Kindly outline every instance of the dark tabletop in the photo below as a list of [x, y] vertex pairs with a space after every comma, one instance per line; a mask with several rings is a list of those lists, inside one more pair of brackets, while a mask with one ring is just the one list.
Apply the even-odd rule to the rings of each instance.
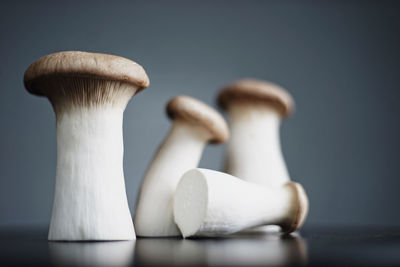
[[267, 233], [253, 232], [238, 234], [223, 238], [180, 239], [176, 238], [139, 238], [135, 241], [107, 242], [50, 242], [46, 240], [47, 232], [46, 228], [0, 228], [0, 266], [148, 266], [271, 266], [294, 265], [311, 265], [316, 266], [325, 265], [395, 265], [400, 266], [400, 228], [355, 228], [310, 227], [303, 229], [300, 233], [284, 236], [274, 233]]

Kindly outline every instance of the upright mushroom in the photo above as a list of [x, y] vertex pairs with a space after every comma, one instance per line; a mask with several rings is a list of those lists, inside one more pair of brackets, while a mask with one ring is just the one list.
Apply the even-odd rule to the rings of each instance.
[[265, 225], [279, 225], [285, 233], [289, 233], [295, 231], [301, 227], [306, 217], [308, 210], [308, 200], [301, 185], [293, 182], [289, 182], [280, 187], [263, 186], [244, 181], [228, 174], [211, 170], [198, 168], [187, 171], [182, 177], [176, 189], [174, 197], [174, 219], [184, 237], [197, 236], [216, 236], [234, 233], [254, 227]]
[[27, 90], [32, 94], [48, 97], [56, 114], [57, 128], [57, 159], [54, 200], [49, 232], [48, 240], [128, 240], [136, 238], [127, 201], [123, 169], [123, 138], [122, 127], [124, 110], [131, 97], [149, 85], [149, 80], [143, 68], [133, 61], [120, 57], [111, 55], [73, 51], [67, 51], [44, 56], [33, 63], [25, 72], [24, 83]]
[[227, 110], [230, 120], [231, 137], [228, 146], [225, 170], [230, 174], [250, 182], [266, 185], [278, 186], [282, 185], [290, 180], [288, 172], [281, 151], [279, 131], [281, 119], [287, 116], [292, 112], [294, 105], [293, 99], [289, 93], [282, 88], [274, 84], [263, 81], [248, 79], [244, 79], [229, 85], [220, 91], [217, 100], [220, 107]]
[[168, 135], [159, 147], [143, 179], [139, 194], [134, 222], [136, 230], [138, 236], [156, 237], [169, 236], [179, 236], [180, 232], [174, 222], [173, 217], [173, 195], [177, 184], [183, 173], [189, 169], [197, 167], [202, 154], [203, 149], [207, 142], [216, 143], [222, 143], [227, 140], [229, 133], [227, 124], [220, 114], [212, 108], [205, 104], [193, 98], [186, 96], [177, 96], [168, 103], [166, 110], [169, 117], [173, 120], [173, 124]]

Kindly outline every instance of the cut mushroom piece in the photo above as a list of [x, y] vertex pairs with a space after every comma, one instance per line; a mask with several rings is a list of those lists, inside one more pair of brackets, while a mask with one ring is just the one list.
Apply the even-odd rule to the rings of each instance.
[[133, 61], [120, 57], [111, 55], [73, 51], [67, 51], [44, 56], [33, 63], [25, 72], [24, 81], [26, 89], [32, 94], [48, 97], [55, 111], [57, 123], [57, 159], [54, 202], [48, 238], [52, 240], [129, 240], [136, 238], [127, 200], [123, 170], [123, 136], [122, 127], [124, 110], [131, 97], [149, 85], [149, 80], [143, 68]]
[[245, 79], [232, 84], [223, 89], [218, 96], [218, 103], [221, 108], [227, 110], [230, 120], [231, 137], [228, 146], [226, 157], [226, 164], [225, 168], [226, 172], [244, 180], [264, 185], [279, 186], [284, 184], [290, 180], [286, 165], [283, 158], [281, 150], [279, 131], [280, 124], [282, 117], [286, 117], [292, 112], [294, 105], [293, 100], [289, 93], [279, 86], [266, 82], [257, 80]]
[[216, 143], [222, 143], [226, 141], [229, 135], [228, 127], [222, 116], [212, 108], [205, 104], [193, 98], [186, 96], [179, 96], [172, 99], [167, 106], [167, 114], [173, 120], [173, 124], [168, 135], [158, 149], [144, 177], [139, 194], [134, 222], [137, 235], [149, 237], [180, 236], [181, 234], [173, 220], [173, 205], [172, 197], [180, 178], [185, 171], [197, 167], [202, 154], [203, 149], [207, 142]]
[[176, 189], [174, 197], [174, 219], [184, 237], [197, 236], [216, 236], [229, 234], [261, 225], [279, 225], [285, 233], [289, 233], [297, 230], [302, 226], [308, 211], [308, 199], [301, 185], [291, 181], [280, 187], [272, 187], [262, 186], [244, 181], [228, 174], [211, 170], [197, 168], [187, 171], [182, 177]]

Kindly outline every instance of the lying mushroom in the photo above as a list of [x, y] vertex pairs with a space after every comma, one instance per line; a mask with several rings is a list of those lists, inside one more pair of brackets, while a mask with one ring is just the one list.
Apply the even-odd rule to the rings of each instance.
[[226, 164], [226, 172], [242, 179], [260, 184], [267, 185], [278, 186], [290, 181], [289, 175], [282, 155], [280, 143], [279, 128], [282, 117], [286, 117], [292, 112], [294, 104], [292, 98], [288, 92], [276, 85], [262, 81], [248, 79], [239, 81], [228, 86], [221, 91], [218, 96], [218, 105], [228, 112], [230, 119], [231, 137], [228, 146]]
[[184, 172], [197, 166], [201, 157], [204, 146], [207, 142], [216, 143], [222, 143], [226, 141], [229, 134], [228, 127], [225, 121], [219, 113], [207, 105], [197, 100], [187, 96], [179, 96], [172, 99], [167, 106], [167, 114], [173, 120], [173, 124], [168, 135], [158, 149], [144, 177], [140, 190], [134, 222], [136, 230], [138, 236], [156, 237], [167, 236], [179, 236], [181, 235], [173, 220], [172, 209], [172, 199], [177, 183]]
[[44, 56], [33, 63], [25, 72], [24, 81], [26, 89], [32, 94], [48, 97], [55, 111], [57, 123], [57, 160], [54, 201], [48, 239], [53, 240], [128, 240], [136, 238], [127, 201], [123, 170], [123, 141], [122, 134], [123, 112], [130, 98], [135, 94], [149, 85], [148, 77], [142, 67], [133, 61], [121, 57], [103, 54], [69, 51]]
[[288, 182], [284, 186], [273, 188], [244, 181], [228, 174], [211, 170], [197, 168], [187, 171], [182, 177], [176, 189], [173, 209], [174, 219], [184, 237], [197, 236], [214, 236], [230, 234], [261, 225], [279, 225], [286, 234], [297, 230], [302, 226], [308, 211], [308, 200], [301, 185], [293, 182]]

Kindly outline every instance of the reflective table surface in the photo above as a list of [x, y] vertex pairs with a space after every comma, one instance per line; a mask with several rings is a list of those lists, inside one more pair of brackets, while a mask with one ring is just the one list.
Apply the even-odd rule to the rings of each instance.
[[0, 266], [171, 266], [308, 266], [347, 265], [372, 266], [395, 265], [400, 266], [400, 228], [354, 228], [307, 227], [299, 233], [285, 236], [276, 233], [255, 231], [233, 235], [225, 238], [180, 239], [176, 238], [139, 238], [134, 241], [106, 242], [50, 242], [46, 240], [47, 228], [0, 228]]

